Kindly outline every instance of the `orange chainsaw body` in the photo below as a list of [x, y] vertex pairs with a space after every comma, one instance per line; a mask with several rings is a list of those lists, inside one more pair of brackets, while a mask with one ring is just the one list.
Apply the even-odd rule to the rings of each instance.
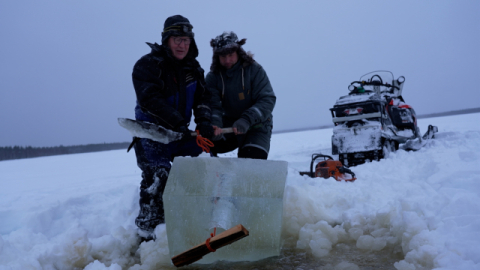
[[[327, 179], [331, 177], [338, 181], [356, 181], [355, 175], [352, 171], [345, 167], [343, 165], [339, 160], [333, 160], [332, 157], [320, 154], [312, 154], [312, 160], [310, 168], [310, 172], [300, 172], [301, 175], [307, 175], [311, 177], [319, 177]], [[313, 164], [315, 159], [323, 156], [324, 160], [319, 162], [315, 167], [315, 172], [313, 172]], [[347, 178], [346, 173], [350, 174], [352, 178]]]

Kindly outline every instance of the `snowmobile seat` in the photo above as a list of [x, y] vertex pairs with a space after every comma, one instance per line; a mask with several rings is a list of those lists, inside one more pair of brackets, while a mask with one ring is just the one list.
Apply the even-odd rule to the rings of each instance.
[[362, 88], [355, 88], [354, 90], [350, 91], [349, 95], [356, 94], [370, 93], [374, 91], [370, 90], [369, 90]]

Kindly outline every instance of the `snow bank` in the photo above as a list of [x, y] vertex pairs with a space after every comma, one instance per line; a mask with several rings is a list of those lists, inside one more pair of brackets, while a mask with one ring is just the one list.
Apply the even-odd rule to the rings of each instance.
[[389, 159], [352, 168], [359, 180], [354, 183], [337, 182], [298, 176], [293, 172], [289, 174], [285, 207], [285, 224], [284, 228], [289, 244], [308, 251], [314, 256], [320, 258], [328, 255], [333, 246], [339, 243], [353, 242], [359, 250], [378, 251], [385, 249], [394, 254], [404, 255], [405, 259], [395, 264], [396, 269], [431, 269], [435, 268], [456, 269], [480, 269], [480, 184], [480, 171], [478, 167], [480, 156], [480, 131], [462, 133], [447, 132], [438, 135], [436, 140], [428, 147], [418, 152], [399, 151], [391, 154]]

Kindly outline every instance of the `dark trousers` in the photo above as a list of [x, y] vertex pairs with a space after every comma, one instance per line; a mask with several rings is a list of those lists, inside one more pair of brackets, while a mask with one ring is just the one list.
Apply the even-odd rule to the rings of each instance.
[[244, 135], [225, 134], [223, 139], [219, 140], [213, 142], [215, 146], [211, 150], [212, 155], [216, 156], [220, 153], [225, 153], [230, 152], [238, 148], [238, 152], [237, 156], [240, 158], [263, 159], [266, 160], [268, 157], [268, 153], [263, 147], [259, 147], [252, 145], [245, 145], [246, 137], [248, 133]]
[[135, 221], [136, 225], [141, 229], [152, 233], [157, 225], [165, 222], [163, 202], [163, 195], [173, 159], [177, 156], [197, 156], [202, 153], [202, 149], [196, 143], [194, 138], [188, 141], [178, 141], [168, 144], [164, 144], [147, 139], [141, 139], [135, 143], [134, 147], [138, 166], [142, 171], [142, 179], [140, 187], [140, 201], [139, 199], [140, 209], [139, 214]]
[[[217, 156], [217, 154], [230, 152], [238, 148], [237, 157], [242, 158], [262, 159], [266, 160], [268, 158], [268, 154], [270, 147], [270, 143], [272, 132], [272, 120], [265, 121], [266, 122], [251, 126], [245, 134], [240, 135], [236, 135], [232, 133], [224, 134], [224, 138], [213, 142], [214, 146], [211, 150], [212, 156]], [[237, 119], [225, 117], [223, 117], [223, 125], [230, 128]]]

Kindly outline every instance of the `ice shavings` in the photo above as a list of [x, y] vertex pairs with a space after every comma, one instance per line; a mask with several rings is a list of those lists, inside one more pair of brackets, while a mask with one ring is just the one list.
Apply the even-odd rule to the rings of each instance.
[[[451, 264], [457, 269], [478, 269], [480, 248], [472, 243], [480, 242], [465, 236], [470, 235], [477, 239], [480, 234], [480, 204], [479, 200], [480, 188], [476, 183], [479, 179], [480, 171], [467, 169], [480, 159], [472, 154], [468, 163], [457, 158], [445, 158], [434, 153], [441, 153], [449, 156], [472, 146], [477, 152], [480, 148], [479, 131], [473, 131], [466, 134], [455, 134], [462, 138], [454, 144], [441, 140], [434, 141], [434, 145], [417, 153], [401, 151], [392, 154], [392, 158], [378, 162], [369, 163], [353, 168], [362, 183], [356, 182], [354, 186], [346, 183], [338, 190], [327, 182], [317, 183], [305, 177], [308, 185], [293, 185], [294, 189], [287, 187], [290, 196], [289, 209], [296, 209], [287, 221], [297, 223], [286, 228], [301, 227], [297, 247], [307, 249], [314, 255], [326, 256], [333, 239], [342, 239], [347, 242], [356, 242], [356, 247], [368, 251], [390, 250], [394, 254], [402, 254], [406, 258], [394, 265], [399, 269], [430, 269]], [[321, 220], [329, 221], [330, 230], [323, 229], [321, 235], [312, 226], [326, 225]], [[466, 169], [462, 174], [456, 175], [452, 167], [456, 165]], [[462, 262], [460, 254], [469, 255], [469, 260]], [[313, 240], [314, 235], [318, 235], [316, 244]], [[343, 196], [343, 200], [331, 196]], [[347, 209], [343, 209], [343, 205], [351, 205]], [[361, 190], [362, 194], [356, 193], [357, 189]], [[311, 209], [314, 204], [317, 209]], [[344, 231], [348, 232], [346, 239]], [[471, 138], [476, 138], [474, 143]]]

